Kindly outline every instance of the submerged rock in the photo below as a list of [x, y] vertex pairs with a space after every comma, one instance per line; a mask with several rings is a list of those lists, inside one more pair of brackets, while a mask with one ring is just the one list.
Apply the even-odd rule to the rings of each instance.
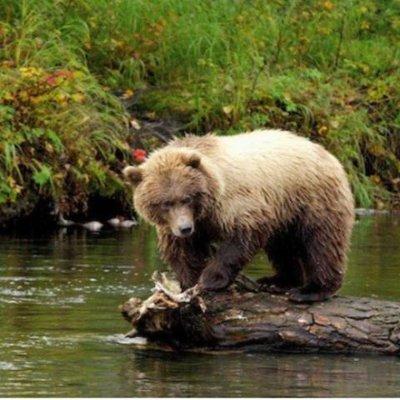
[[82, 227], [91, 231], [99, 231], [103, 226], [103, 224], [97, 221], [92, 221], [85, 223], [81, 224]]
[[130, 228], [135, 225], [137, 225], [137, 221], [133, 220], [125, 220], [121, 222], [120, 225], [123, 228]]
[[120, 218], [116, 217], [114, 218], [112, 218], [107, 221], [111, 226], [116, 227], [120, 226], [121, 220], [120, 222]]
[[120, 217], [114, 217], [116, 218], [109, 219], [107, 222], [112, 226], [116, 228], [130, 228], [135, 225], [137, 225], [137, 221], [133, 220], [126, 219], [126, 220]]

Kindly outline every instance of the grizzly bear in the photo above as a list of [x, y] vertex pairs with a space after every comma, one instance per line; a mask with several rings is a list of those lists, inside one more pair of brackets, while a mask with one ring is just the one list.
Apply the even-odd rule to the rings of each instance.
[[124, 175], [134, 187], [134, 207], [141, 216], [156, 227], [162, 258], [171, 265], [184, 289], [197, 285], [200, 290], [220, 290], [226, 288], [244, 266], [260, 249], [265, 250], [277, 274], [259, 280], [265, 290], [277, 293], [287, 292], [290, 299], [297, 302], [310, 302], [323, 300], [334, 294], [342, 285], [349, 241], [354, 221], [354, 205], [352, 193], [343, 168], [337, 159], [320, 145], [288, 132], [276, 130], [261, 130], [232, 136], [189, 136], [174, 139], [165, 147], [153, 152], [143, 164], [137, 167], [129, 166], [124, 169]]

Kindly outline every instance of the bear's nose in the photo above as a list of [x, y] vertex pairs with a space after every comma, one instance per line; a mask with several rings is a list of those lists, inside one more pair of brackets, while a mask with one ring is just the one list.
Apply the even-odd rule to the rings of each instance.
[[180, 231], [180, 232], [183, 236], [187, 236], [191, 234], [192, 233], [192, 229], [193, 229], [191, 225], [184, 225], [179, 227]]

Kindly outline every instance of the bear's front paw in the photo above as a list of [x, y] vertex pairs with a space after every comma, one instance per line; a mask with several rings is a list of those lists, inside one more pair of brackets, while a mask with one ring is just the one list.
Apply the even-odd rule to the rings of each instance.
[[200, 290], [209, 291], [217, 291], [222, 290], [229, 286], [231, 282], [228, 274], [223, 271], [217, 269], [213, 269], [209, 268], [204, 270], [200, 278], [199, 282], [199, 286]]

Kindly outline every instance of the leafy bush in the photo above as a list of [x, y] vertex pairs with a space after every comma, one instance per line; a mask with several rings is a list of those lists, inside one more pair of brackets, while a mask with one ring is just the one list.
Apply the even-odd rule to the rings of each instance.
[[116, 162], [116, 150], [126, 150], [126, 144], [122, 141], [123, 119], [112, 113], [113, 108], [118, 111], [119, 105], [99, 87], [90, 75], [82, 71], [62, 69], [47, 71], [37, 67], [3, 68], [0, 77], [0, 113], [1, 117], [0, 134], [0, 179], [2, 183], [0, 191], [0, 204], [9, 201], [14, 201], [27, 190], [39, 191], [42, 196], [53, 199], [62, 211], [67, 212], [76, 211], [83, 208], [91, 190], [106, 194], [110, 194], [122, 188], [117, 175], [112, 169]]
[[52, 201], [59, 210], [66, 213], [81, 211], [85, 209], [89, 195], [96, 193], [107, 197], [122, 191], [123, 186], [118, 175], [121, 165], [117, 158], [127, 153], [127, 137], [126, 116], [119, 101], [102, 87], [86, 67], [84, 60], [59, 39], [59, 31], [45, 19], [40, 18], [39, 10], [28, 10], [26, 1], [20, 8], [5, 5], [0, 9], [22, 13], [13, 26], [4, 22], [0, 26], [2, 43], [0, 54], [0, 206], [15, 203], [27, 197], [32, 192], [38, 194], [37, 199], [42, 198]]

